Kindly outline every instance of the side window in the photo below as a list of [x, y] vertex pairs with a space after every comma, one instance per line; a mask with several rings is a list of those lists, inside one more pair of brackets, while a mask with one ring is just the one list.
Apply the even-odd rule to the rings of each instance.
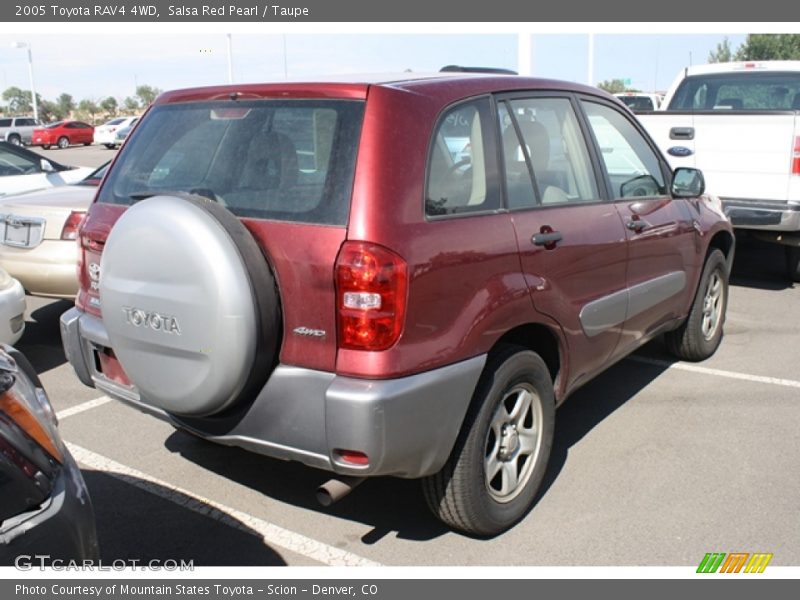
[[428, 162], [428, 175], [426, 185], [426, 216], [438, 216], [500, 209], [500, 198], [491, 184], [487, 164], [490, 154], [487, 150], [487, 141], [489, 137], [489, 102], [488, 97], [460, 104], [451, 109], [441, 117], [434, 131]]
[[596, 103], [583, 101], [583, 105], [601, 153], [605, 169], [612, 186], [612, 192], [615, 198], [622, 198], [648, 196], [657, 196], [666, 194], [666, 187], [659, 160], [644, 138], [628, 119], [616, 110]]
[[510, 208], [522, 208], [531, 206], [596, 201], [599, 197], [596, 181], [585, 142], [569, 99], [565, 98], [533, 98], [500, 103], [499, 116], [504, 158], [506, 186]]
[[10, 119], [0, 119], [0, 127], [11, 127], [12, 120]]

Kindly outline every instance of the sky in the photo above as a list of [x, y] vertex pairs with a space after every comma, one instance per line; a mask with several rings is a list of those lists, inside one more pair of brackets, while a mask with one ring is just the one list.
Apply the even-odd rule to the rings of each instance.
[[[13, 47], [14, 42], [28, 42], [32, 51], [36, 93], [51, 101], [65, 91], [77, 101], [86, 98], [98, 101], [110, 95], [120, 100], [133, 94], [136, 86], [146, 84], [163, 90], [228, 83], [227, 35], [222, 27], [193, 34], [164, 28], [154, 31], [104, 33], [100, 24], [88, 32], [83, 29], [55, 28], [52, 33], [8, 32], [8, 24], [0, 24], [0, 91], [12, 86], [30, 90], [26, 50]], [[517, 70], [517, 33], [508, 32], [486, 33], [440, 33], [428, 26], [425, 33], [344, 33], [316, 32], [280, 33], [273, 30], [248, 30], [231, 34], [234, 81], [242, 83], [311, 78], [315, 76], [353, 73], [432, 72], [447, 64], [501, 67]], [[610, 79], [630, 79], [631, 86], [645, 91], [666, 90], [681, 69], [688, 65], [706, 63], [709, 54], [727, 35], [734, 49], [745, 40], [745, 34], [720, 32], [683, 34], [594, 33], [593, 84]], [[531, 44], [532, 75], [587, 83], [589, 35], [587, 33], [533, 33]]]

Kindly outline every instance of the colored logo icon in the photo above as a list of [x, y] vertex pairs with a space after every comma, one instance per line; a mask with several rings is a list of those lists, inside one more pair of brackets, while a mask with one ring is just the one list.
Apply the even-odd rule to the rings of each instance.
[[706, 553], [703, 559], [697, 569], [696, 573], [763, 573], [769, 563], [773, 557], [773, 553], [730, 553], [726, 555], [725, 553]]

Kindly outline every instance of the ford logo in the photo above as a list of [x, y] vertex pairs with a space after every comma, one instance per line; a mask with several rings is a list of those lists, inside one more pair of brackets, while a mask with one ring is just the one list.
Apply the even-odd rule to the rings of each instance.
[[679, 157], [687, 157], [692, 155], [694, 151], [689, 148], [681, 146], [674, 147], [670, 147], [666, 152], [672, 156]]

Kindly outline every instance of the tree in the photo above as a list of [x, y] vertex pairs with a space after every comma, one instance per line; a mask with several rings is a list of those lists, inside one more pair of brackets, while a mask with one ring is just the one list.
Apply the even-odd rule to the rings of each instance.
[[75, 108], [75, 103], [73, 97], [69, 94], [63, 93], [57, 98], [56, 103], [58, 107], [59, 114], [59, 118], [67, 118], [70, 114]]
[[39, 117], [42, 122], [46, 122], [58, 120], [62, 120], [68, 116], [64, 114], [58, 104], [48, 100], [39, 100], [38, 107]]
[[13, 86], [8, 88], [3, 92], [2, 97], [7, 103], [9, 112], [12, 114], [19, 114], [32, 112], [31, 94], [30, 91], [25, 91], [15, 86]]
[[80, 101], [78, 106], [78, 110], [85, 115], [89, 116], [88, 120], [92, 121], [92, 124], [94, 124], [95, 116], [100, 110], [96, 102], [90, 99], [84, 99]]
[[607, 92], [612, 94], [624, 92], [628, 91], [635, 92], [641, 91], [640, 90], [627, 87], [623, 79], [613, 79], [611, 80], [606, 80], [600, 83], [599, 83], [597, 87]]
[[146, 85], [141, 85], [136, 87], [136, 96], [139, 100], [142, 108], [146, 108], [161, 92], [160, 89]]
[[740, 60], [800, 60], [800, 34], [750, 34], [736, 52], [735, 59]]
[[128, 96], [124, 99], [123, 103], [123, 107], [124, 111], [132, 114], [138, 112], [140, 109], [139, 102], [137, 98]]
[[725, 37], [722, 42], [718, 43], [716, 48], [717, 49], [709, 53], [708, 59], [708, 63], [719, 63], [730, 62], [734, 60], [734, 56], [729, 39]]
[[116, 98], [109, 96], [100, 102], [100, 107], [108, 119], [117, 115], [118, 109], [118, 103]]

